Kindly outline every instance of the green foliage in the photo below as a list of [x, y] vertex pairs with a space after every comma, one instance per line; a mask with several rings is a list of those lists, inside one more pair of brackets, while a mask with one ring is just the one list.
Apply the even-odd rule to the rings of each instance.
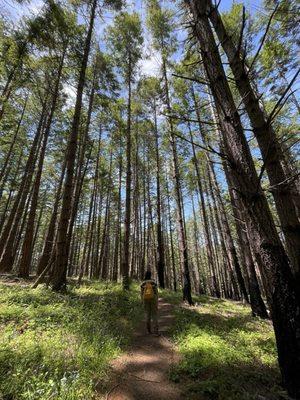
[[52, 400], [75, 400], [91, 398], [97, 382], [104, 378], [108, 361], [120, 353], [122, 348], [129, 343], [132, 330], [142, 311], [138, 304], [138, 297], [135, 291], [124, 293], [119, 285], [99, 283], [92, 283], [79, 289], [74, 288], [66, 295], [56, 294], [44, 288], [34, 290], [27, 287], [1, 285], [0, 330], [1, 341], [0, 360], [0, 399]]
[[152, 44], [155, 50], [161, 52], [162, 56], [166, 57], [176, 50], [176, 40], [174, 34], [175, 24], [173, 18], [173, 12], [165, 8], [162, 8], [157, 0], [147, 0], [147, 26], [152, 36]]
[[[268, 395], [268, 399], [277, 398], [279, 379], [275, 342], [271, 322], [252, 317], [249, 307], [236, 302], [214, 299], [203, 296], [196, 298], [200, 306], [192, 308], [176, 308], [176, 323], [173, 332], [173, 336], [182, 357], [181, 363], [170, 372], [173, 380], [186, 383], [187, 393], [187, 398], [192, 399], [244, 400], [257, 399], [258, 395]], [[169, 295], [169, 301], [178, 302], [179, 298], [175, 295]]]
[[111, 53], [118, 68], [120, 69], [123, 76], [127, 82], [133, 78], [133, 72], [142, 54], [141, 45], [142, 47], [143, 42], [141, 22], [138, 13], [134, 12], [135, 13], [122, 12], [115, 17], [114, 24], [107, 29], [107, 36], [108, 46], [110, 49]]

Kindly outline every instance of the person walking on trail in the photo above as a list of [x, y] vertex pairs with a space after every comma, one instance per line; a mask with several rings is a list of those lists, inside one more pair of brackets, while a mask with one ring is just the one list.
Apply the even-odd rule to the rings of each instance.
[[141, 297], [144, 307], [146, 315], [146, 325], [148, 334], [152, 334], [151, 327], [151, 319], [153, 324], [153, 332], [156, 336], [160, 336], [158, 329], [158, 290], [157, 285], [154, 280], [151, 279], [151, 271], [148, 270], [145, 275], [145, 279], [141, 286]]

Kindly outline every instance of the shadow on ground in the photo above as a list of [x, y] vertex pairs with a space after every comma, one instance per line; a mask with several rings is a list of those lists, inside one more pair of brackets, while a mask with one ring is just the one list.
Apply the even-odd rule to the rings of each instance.
[[182, 399], [193, 400], [256, 400], [264, 398], [268, 400], [279, 399], [282, 391], [280, 387], [280, 377], [278, 368], [274, 337], [271, 322], [252, 317], [249, 308], [241, 303], [204, 297], [199, 299], [200, 307], [176, 307], [176, 322], [172, 335], [178, 346], [182, 359], [180, 363], [172, 369], [171, 379], [185, 387]]
[[177, 354], [167, 336], [174, 321], [173, 311], [173, 307], [162, 299], [159, 300], [159, 326], [161, 337], [146, 334], [145, 324], [144, 320], [135, 333], [132, 345], [128, 353], [114, 360], [111, 365], [111, 374], [112, 378], [109, 383], [106, 396], [106, 400], [140, 400], [144, 399], [153, 400], [179, 400], [182, 398], [179, 386], [169, 380], [169, 372], [172, 365], [178, 363], [179, 359]]
[[60, 399], [85, 400], [92, 397], [96, 383], [105, 377], [108, 361], [129, 345], [133, 331], [143, 312], [136, 291], [124, 293], [120, 285], [108, 285], [101, 283], [88, 284], [81, 288], [71, 290], [64, 294], [55, 293], [42, 287], [33, 291], [26, 282], [21, 284], [17, 283], [8, 285], [5, 281], [0, 290], [0, 399], [23, 399], [38, 400], [51, 398]]

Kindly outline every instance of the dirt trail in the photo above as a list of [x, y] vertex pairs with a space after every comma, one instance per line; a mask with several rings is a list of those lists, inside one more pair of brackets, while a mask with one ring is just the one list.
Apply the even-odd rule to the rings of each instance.
[[132, 346], [128, 353], [118, 358], [111, 363], [113, 377], [110, 388], [106, 395], [106, 400], [179, 400], [183, 398], [177, 385], [169, 381], [168, 375], [171, 365], [179, 361], [179, 357], [170, 341], [166, 337], [171, 326], [174, 322], [174, 317], [172, 312], [173, 306], [162, 299], [159, 299], [159, 329], [162, 336], [147, 335], [145, 332], [145, 322], [141, 323], [134, 335]]

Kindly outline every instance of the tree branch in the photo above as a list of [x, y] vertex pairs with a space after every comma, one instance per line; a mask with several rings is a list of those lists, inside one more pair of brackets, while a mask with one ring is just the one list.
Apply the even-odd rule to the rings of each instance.
[[[267, 122], [267, 124], [270, 124], [272, 120], [278, 113], [285, 103], [288, 98], [291, 94], [288, 96], [287, 97], [282, 105], [281, 104], [281, 103], [292, 86], [293, 84], [300, 72], [300, 67], [292, 79], [289, 84], [286, 88], [284, 92], [279, 99], [275, 105], [272, 111], [269, 115]], [[278, 107], [280, 107], [278, 112], [276, 112]]]
[[271, 25], [272, 20], [278, 10], [279, 4], [277, 4], [270, 16], [269, 19], [268, 23], [260, 44], [254, 57], [246, 74], [248, 78], [248, 76], [254, 65], [259, 55], [264, 43], [268, 33], [269, 29]]
[[208, 147], [203, 146], [198, 143], [196, 143], [193, 141], [192, 141], [177, 133], [173, 133], [176, 134], [174, 135], [181, 139], [200, 148], [205, 151], [218, 155], [221, 158], [228, 160], [228, 156], [226, 154], [219, 152], [211, 147], [209, 144]]
[[[168, 118], [181, 120], [185, 122], [188, 122], [199, 123], [199, 121], [195, 119], [193, 119], [187, 118], [182, 116], [172, 115], [162, 113], [162, 115], [166, 116]], [[212, 126], [218, 125], [217, 123], [213, 122], [211, 122], [200, 120], [201, 123], [209, 125], [214, 125]]]
[[192, 78], [190, 77], [180, 75], [172, 73], [172, 76], [184, 79], [189, 80], [193, 82], [196, 82], [200, 84], [208, 85], [208, 82], [204, 81], [205, 80], [200, 80], [196, 78]]

